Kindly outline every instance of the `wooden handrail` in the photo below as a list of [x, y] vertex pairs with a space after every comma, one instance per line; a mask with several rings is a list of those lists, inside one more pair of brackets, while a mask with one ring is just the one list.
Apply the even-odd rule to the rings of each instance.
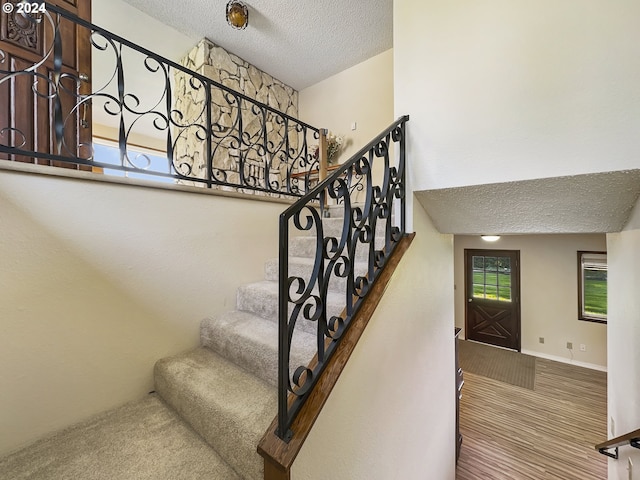
[[[627, 444], [640, 449], [640, 429], [636, 430], [601, 443], [595, 446], [596, 450], [605, 455], [617, 459], [618, 457], [618, 448]], [[608, 452], [608, 450], [615, 448], [615, 454]]]
[[415, 237], [415, 233], [411, 233], [400, 240], [376, 282], [374, 283], [361, 308], [352, 319], [351, 325], [344, 334], [344, 338], [337, 348], [335, 353], [329, 361], [309, 399], [302, 407], [298, 416], [294, 421], [292, 429], [294, 433], [290, 441], [286, 443], [274, 434], [279, 420], [276, 417], [258, 445], [258, 452], [264, 459], [264, 480], [291, 480], [290, 472], [292, 465], [336, 382], [375, 310], [387, 286], [401, 259]]

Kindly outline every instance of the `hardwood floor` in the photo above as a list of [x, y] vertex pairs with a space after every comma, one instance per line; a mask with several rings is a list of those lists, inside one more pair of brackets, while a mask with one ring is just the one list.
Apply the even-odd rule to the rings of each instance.
[[607, 439], [606, 373], [537, 358], [535, 386], [533, 391], [465, 372], [460, 409], [460, 428], [464, 438], [456, 474], [456, 480], [605, 480], [607, 476], [607, 459], [594, 449], [594, 445]]

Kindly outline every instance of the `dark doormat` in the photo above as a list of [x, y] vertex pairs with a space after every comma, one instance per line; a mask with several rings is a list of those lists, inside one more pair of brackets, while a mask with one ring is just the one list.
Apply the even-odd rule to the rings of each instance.
[[535, 382], [535, 357], [471, 341], [459, 340], [459, 362], [463, 371], [483, 376], [516, 386], [533, 390]]

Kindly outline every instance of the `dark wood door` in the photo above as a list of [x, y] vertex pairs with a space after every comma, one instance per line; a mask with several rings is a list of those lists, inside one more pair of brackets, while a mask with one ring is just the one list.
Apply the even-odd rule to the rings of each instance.
[[[0, 83], [0, 143], [27, 151], [71, 157], [88, 157], [91, 150], [91, 114], [89, 102], [82, 102], [83, 96], [91, 93], [91, 61], [90, 32], [65, 19], [61, 20], [59, 28], [62, 48], [60, 74], [55, 74], [53, 53], [54, 29], [46, 17], [39, 14], [40, 22], [28, 18], [15, 7], [12, 13], [0, 15], [0, 78]], [[48, 0], [52, 3], [86, 20], [91, 21], [91, 0]], [[77, 168], [74, 164], [0, 153], [0, 158], [24, 162], [44, 164], [70, 168]], [[55, 135], [55, 118], [61, 119], [64, 127], [63, 135]], [[30, 71], [16, 76], [10, 73]], [[57, 15], [48, 12], [55, 22]]]
[[490, 344], [520, 351], [521, 347], [520, 330], [520, 288], [519, 251], [503, 250], [475, 250], [465, 249], [466, 335], [467, 339]]

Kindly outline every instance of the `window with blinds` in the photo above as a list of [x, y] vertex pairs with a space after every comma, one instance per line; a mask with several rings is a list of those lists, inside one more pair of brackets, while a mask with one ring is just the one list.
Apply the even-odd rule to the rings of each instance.
[[606, 252], [586, 252], [578, 251], [578, 275], [579, 319], [606, 323], [607, 319], [607, 257]]

